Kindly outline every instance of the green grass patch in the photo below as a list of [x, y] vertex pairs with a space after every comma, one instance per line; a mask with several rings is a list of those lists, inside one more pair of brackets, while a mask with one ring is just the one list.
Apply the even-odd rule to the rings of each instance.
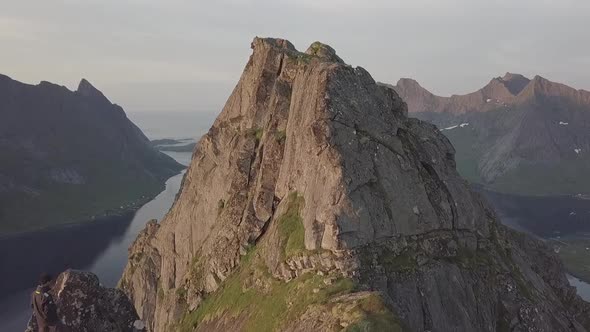
[[265, 131], [261, 128], [251, 128], [249, 131], [250, 134], [254, 136], [257, 142], [258, 142], [262, 139], [264, 132]]
[[238, 317], [245, 320], [243, 331], [279, 331], [282, 326], [298, 319], [310, 305], [327, 303], [328, 298], [353, 291], [354, 284], [351, 280], [343, 279], [338, 280], [330, 285], [325, 285], [321, 276], [309, 273], [301, 276], [287, 283], [271, 277], [261, 258], [257, 257], [254, 248], [243, 258], [240, 269], [225, 280], [220, 289], [206, 297], [202, 304], [193, 312], [186, 315], [179, 326], [179, 331], [191, 331], [202, 322], [213, 320], [221, 316]]
[[187, 289], [181, 286], [182, 287], [177, 288], [176, 290], [176, 294], [180, 299], [185, 300], [187, 295]]
[[385, 250], [378, 258], [378, 262], [389, 272], [395, 271], [396, 272], [410, 272], [416, 270], [418, 266], [416, 259], [416, 253], [412, 250], [407, 250], [397, 255], [387, 250]]
[[286, 139], [286, 131], [282, 130], [283, 131], [277, 131], [276, 135], [275, 136], [277, 142], [281, 143], [285, 141]]
[[300, 215], [300, 211], [304, 205], [304, 199], [295, 192], [289, 195], [288, 199], [286, 212], [277, 220], [279, 232], [284, 245], [284, 258], [288, 258], [305, 251], [305, 230], [302, 219]]
[[322, 44], [323, 43], [315, 41], [317, 42], [312, 43], [310, 47], [313, 55], [317, 55], [317, 53], [321, 50], [322, 46]]
[[380, 297], [376, 295], [370, 295], [359, 302], [358, 310], [359, 310], [362, 318], [354, 324], [346, 328], [345, 332], [377, 332], [375, 331], [400, 332], [408, 329], [403, 328], [402, 323], [386, 307]]
[[481, 266], [493, 266], [493, 260], [487, 252], [478, 250], [472, 250], [468, 248], [464, 247], [459, 247], [456, 252], [455, 256], [446, 257], [442, 257], [442, 259], [467, 269], [476, 269]]

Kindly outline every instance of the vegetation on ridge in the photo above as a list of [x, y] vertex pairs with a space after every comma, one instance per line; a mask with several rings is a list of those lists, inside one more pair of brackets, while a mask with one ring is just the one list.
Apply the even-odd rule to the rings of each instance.
[[235, 318], [239, 317], [245, 319], [244, 331], [274, 331], [279, 330], [282, 324], [293, 322], [301, 316], [307, 308], [314, 304], [325, 304], [330, 297], [351, 292], [355, 286], [350, 279], [338, 279], [329, 285], [325, 284], [322, 277], [312, 273], [302, 275], [289, 282], [278, 280], [272, 277], [255, 248], [243, 257], [239, 269], [224, 281], [221, 287], [215, 292], [207, 296], [198, 308], [184, 317], [180, 326], [180, 331], [191, 331], [199, 324], [213, 320], [223, 315], [229, 315]]
[[[341, 322], [335, 328], [347, 327], [347, 331], [401, 331], [396, 317], [387, 309], [378, 295], [368, 292], [354, 294], [361, 294], [350, 298], [346, 295], [356, 292], [356, 284], [353, 280], [333, 275], [325, 276], [312, 271], [301, 275], [288, 282], [274, 278], [271, 274], [262, 256], [260, 245], [250, 248], [242, 258], [239, 268], [223, 282], [218, 290], [205, 296], [203, 301], [195, 311], [186, 313], [177, 329], [181, 331], [192, 331], [201, 324], [215, 324], [217, 320], [229, 317], [243, 323], [242, 331], [278, 331], [297, 321], [306, 313], [328, 313], [334, 316], [336, 321]], [[304, 239], [304, 227], [299, 213], [304, 203], [304, 199], [295, 192], [287, 197], [285, 213], [276, 220], [281, 241], [282, 259], [305, 252]], [[202, 278], [199, 265], [196, 260], [193, 264], [194, 273], [190, 278]], [[184, 297], [187, 292], [181, 291]]]
[[295, 192], [290, 194], [288, 198], [286, 212], [277, 220], [279, 232], [284, 243], [283, 252], [283, 257], [288, 258], [305, 251], [305, 230], [302, 219], [300, 215], [300, 211], [304, 205], [304, 198]]

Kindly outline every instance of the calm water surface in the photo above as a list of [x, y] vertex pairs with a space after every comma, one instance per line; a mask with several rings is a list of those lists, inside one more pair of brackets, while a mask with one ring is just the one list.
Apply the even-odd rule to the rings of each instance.
[[[139, 232], [143, 229], [147, 221], [154, 219], [160, 220], [167, 212], [172, 204], [180, 186], [183, 174], [179, 174], [166, 181], [166, 189], [155, 198], [135, 212], [127, 215], [108, 218], [99, 221], [26, 233], [0, 238], [0, 264], [2, 271], [0, 286], [0, 331], [22, 331], [30, 316], [29, 295], [36, 282], [37, 276], [45, 270], [56, 274], [68, 268], [87, 270], [97, 274], [102, 284], [111, 287], [116, 285], [127, 261], [127, 251]], [[169, 154], [185, 166], [190, 163], [191, 153], [170, 153]]]

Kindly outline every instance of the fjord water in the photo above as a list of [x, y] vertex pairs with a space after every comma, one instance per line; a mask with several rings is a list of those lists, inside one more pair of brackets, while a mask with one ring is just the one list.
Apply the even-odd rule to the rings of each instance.
[[[65, 226], [7, 236], [0, 236], [0, 266], [2, 272], [0, 278], [0, 331], [23, 331], [30, 316], [29, 296], [41, 271], [56, 274], [68, 268], [87, 270], [97, 274], [102, 284], [109, 287], [114, 287], [120, 278], [126, 263], [128, 249], [138, 234], [145, 226], [146, 222], [152, 219], [161, 219], [171, 207], [182, 181], [183, 172], [167, 180], [165, 190], [138, 210], [119, 216], [110, 216], [91, 222]], [[132, 113], [128, 115], [150, 139], [169, 138], [176, 139], [200, 137], [212, 124], [214, 117], [213, 113], [200, 114], [176, 112], [155, 112], [153, 113]], [[190, 163], [192, 153], [174, 152], [166, 153], [185, 166]]]
[[[0, 238], [0, 265], [2, 269], [0, 288], [0, 331], [16, 331], [23, 330], [30, 316], [29, 295], [40, 272], [48, 271], [54, 274], [69, 268], [91, 271], [98, 275], [102, 284], [109, 287], [115, 287], [127, 262], [127, 250], [148, 220], [155, 219], [161, 220], [172, 204], [180, 186], [185, 171], [167, 180], [166, 189], [136, 212], [92, 222], [25, 233]], [[172, 153], [167, 153], [183, 165], [189, 165], [191, 153]]]

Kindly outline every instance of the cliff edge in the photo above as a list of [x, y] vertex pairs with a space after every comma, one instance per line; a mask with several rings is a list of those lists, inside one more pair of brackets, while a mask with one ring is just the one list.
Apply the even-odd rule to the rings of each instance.
[[560, 262], [543, 243], [503, 227], [485, 201], [472, 191], [455, 169], [454, 148], [435, 126], [407, 117], [407, 106], [393, 89], [377, 84], [366, 70], [349, 66], [327, 45], [315, 43], [304, 53], [298, 52], [288, 40], [257, 38], [252, 42], [253, 52], [234, 91], [210, 131], [199, 141], [175, 204], [160, 225], [152, 221], [134, 243], [120, 286], [129, 296], [151, 331], [280, 331], [368, 330], [411, 331], [583, 331], [590, 326], [588, 307], [569, 285]]

